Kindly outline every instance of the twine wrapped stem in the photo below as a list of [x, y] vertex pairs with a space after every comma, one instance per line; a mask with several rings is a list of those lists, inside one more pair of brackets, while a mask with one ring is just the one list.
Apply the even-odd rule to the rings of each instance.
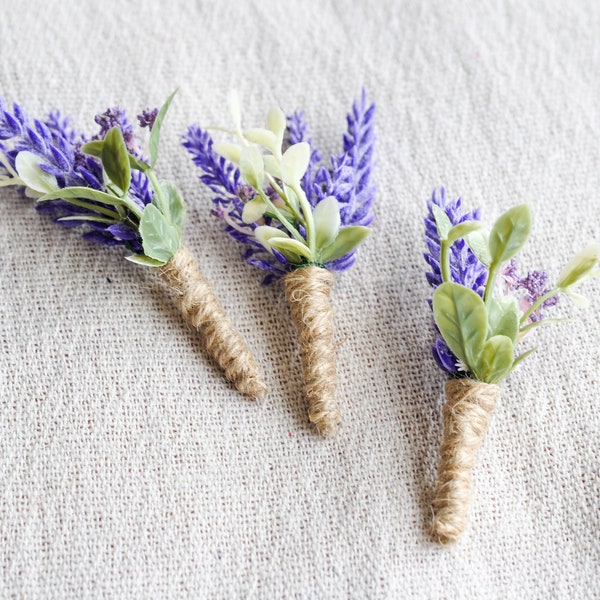
[[466, 528], [471, 494], [472, 471], [476, 461], [477, 452], [482, 444], [499, 392], [499, 386], [469, 379], [453, 379], [446, 383], [446, 402], [443, 408], [444, 433], [437, 479], [432, 506], [433, 510], [432, 537], [441, 544], [455, 542]]
[[267, 389], [263, 382], [254, 358], [245, 342], [235, 330], [225, 314], [210, 285], [204, 278], [197, 264], [188, 248], [183, 245], [167, 264], [157, 269], [161, 277], [177, 296], [177, 302], [185, 321], [200, 333], [206, 350], [224, 372], [228, 380], [232, 382], [239, 391], [255, 399], [260, 399], [266, 395]]
[[339, 411], [335, 396], [337, 381], [335, 361], [333, 314], [330, 299], [330, 293], [334, 278], [332, 272], [317, 266], [307, 266], [295, 270], [287, 274], [284, 279], [285, 294], [298, 335], [306, 394], [309, 406], [309, 418], [320, 434], [328, 437], [335, 434], [339, 426]]

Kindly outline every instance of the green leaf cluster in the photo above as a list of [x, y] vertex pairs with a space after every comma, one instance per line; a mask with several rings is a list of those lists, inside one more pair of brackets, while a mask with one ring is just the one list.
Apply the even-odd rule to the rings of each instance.
[[[185, 220], [185, 204], [180, 190], [172, 182], [157, 179], [154, 169], [158, 156], [161, 128], [166, 114], [176, 92], [172, 93], [161, 108], [154, 123], [149, 140], [150, 163], [135, 156], [128, 151], [120, 128], [114, 127], [109, 130], [103, 139], [90, 142], [81, 147], [83, 152], [100, 160], [104, 173], [106, 192], [84, 187], [69, 187], [45, 194], [38, 201], [62, 199], [76, 206], [93, 211], [94, 215], [78, 215], [76, 219], [107, 223], [123, 223], [136, 228], [140, 234], [144, 254], [126, 257], [133, 262], [152, 267], [164, 265], [171, 259], [182, 245], [182, 230]], [[152, 203], [142, 208], [129, 196], [133, 169], [143, 172], [148, 179], [153, 191]]]
[[[556, 287], [540, 298], [522, 316], [515, 298], [508, 296], [493, 297], [493, 293], [497, 276], [504, 264], [515, 256], [526, 242], [531, 230], [531, 214], [528, 205], [520, 205], [509, 209], [497, 219], [488, 235], [482, 232], [478, 223], [463, 222], [453, 227], [445, 212], [434, 205], [433, 212], [441, 242], [441, 267], [443, 282], [435, 291], [433, 297], [433, 308], [435, 321], [446, 343], [462, 364], [464, 370], [477, 379], [489, 383], [499, 383], [523, 360], [532, 353], [534, 349], [515, 357], [515, 346], [528, 331], [539, 325], [560, 321], [559, 319], [551, 319], [527, 324], [527, 318], [549, 298], [561, 292], [577, 297], [570, 289], [574, 285], [598, 273], [595, 269], [599, 260], [600, 250], [599, 246], [590, 246], [578, 254], [565, 268], [560, 276]], [[449, 251], [452, 244], [463, 236], [481, 262], [489, 269], [484, 298], [465, 286], [450, 281]]]

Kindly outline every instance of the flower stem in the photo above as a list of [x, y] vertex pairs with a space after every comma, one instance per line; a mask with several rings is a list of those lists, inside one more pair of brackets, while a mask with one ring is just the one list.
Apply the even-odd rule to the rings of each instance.
[[315, 228], [312, 209], [304, 191], [297, 181], [292, 188], [298, 198], [302, 211], [304, 215], [307, 241], [313, 257], [316, 256], [316, 245]]
[[306, 240], [302, 237], [298, 231], [273, 203], [269, 197], [265, 194], [263, 190], [257, 188], [255, 190], [261, 198], [267, 205], [269, 209], [281, 223], [292, 235], [296, 240], [304, 244], [306, 243]]
[[441, 273], [443, 282], [446, 283], [451, 281], [451, 276], [449, 248], [448, 239], [443, 239], [445, 240], [441, 240], [440, 258], [441, 268]]
[[500, 265], [496, 263], [492, 263], [490, 266], [484, 294], [484, 301], [487, 309], [490, 305], [493, 297], [493, 292], [500, 267]]
[[170, 217], [168, 204], [162, 192], [162, 189], [159, 182], [153, 169], [147, 169], [145, 173], [156, 195], [160, 205], [161, 211], [165, 217], [169, 218]]
[[548, 292], [537, 299], [523, 315], [520, 320], [520, 324], [523, 325], [532, 314], [546, 301], [551, 298], [555, 296], [562, 291], [560, 288], [554, 288]]

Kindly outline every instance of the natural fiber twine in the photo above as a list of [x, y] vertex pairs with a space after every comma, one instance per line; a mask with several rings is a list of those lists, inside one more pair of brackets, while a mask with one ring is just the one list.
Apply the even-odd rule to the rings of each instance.
[[434, 516], [432, 526], [432, 536], [436, 542], [443, 544], [455, 542], [466, 528], [471, 494], [472, 470], [475, 464], [477, 452], [483, 441], [499, 392], [499, 386], [469, 379], [454, 379], [446, 382], [446, 402], [443, 409], [444, 433], [434, 499], [432, 504]]
[[204, 278], [189, 249], [183, 246], [165, 266], [158, 268], [159, 274], [169, 287], [177, 293], [177, 302], [185, 321], [200, 332], [207, 352], [223, 370], [228, 380], [232, 382], [239, 391], [255, 399], [260, 399], [266, 395], [267, 389], [263, 382], [254, 358], [246, 344], [227, 318], [210, 285]]
[[300, 349], [306, 394], [309, 406], [309, 419], [316, 427], [319, 433], [325, 436], [333, 436], [339, 427], [339, 411], [335, 396], [337, 385], [334, 344], [333, 313], [330, 301], [330, 292], [334, 277], [330, 271], [316, 266], [307, 266], [288, 273], [284, 279], [285, 294], [299, 338]]

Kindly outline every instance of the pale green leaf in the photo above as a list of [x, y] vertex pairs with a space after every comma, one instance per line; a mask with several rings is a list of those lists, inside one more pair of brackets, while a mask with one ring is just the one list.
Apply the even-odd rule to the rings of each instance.
[[476, 221], [466, 221], [456, 225], [448, 232], [447, 237], [448, 241], [452, 243], [476, 231], [480, 230], [482, 226], [480, 222]]
[[507, 376], [513, 366], [514, 356], [514, 347], [513, 343], [507, 336], [501, 335], [497, 335], [488, 339], [485, 343], [481, 352], [476, 370], [476, 374], [481, 381], [494, 384], [498, 383]]
[[287, 123], [285, 115], [281, 109], [277, 106], [274, 106], [269, 109], [267, 116], [267, 128], [274, 133], [278, 140], [281, 140], [285, 131]]
[[215, 152], [220, 155], [234, 163], [239, 165], [241, 157], [242, 147], [231, 143], [227, 143], [215, 142], [212, 147]]
[[275, 227], [262, 225], [264, 226], [259, 226], [254, 229], [254, 236], [259, 243], [264, 246], [267, 250], [271, 251], [271, 246], [269, 242], [271, 238], [284, 237], [287, 235], [286, 232], [281, 229]]
[[129, 159], [129, 154], [120, 128], [116, 126], [108, 131], [104, 139], [104, 143], [102, 147], [102, 152], [101, 159], [104, 170], [109, 179], [124, 193], [128, 191], [131, 179], [131, 169]]
[[228, 94], [227, 99], [231, 116], [233, 120], [235, 131], [241, 131], [241, 120], [242, 122], [241, 103], [240, 98], [237, 90], [231, 89]]
[[186, 208], [181, 191], [173, 182], [167, 180], [163, 180], [159, 183], [163, 197], [166, 199], [169, 214], [168, 216], [171, 223], [182, 229], [185, 222]]
[[513, 371], [519, 366], [522, 361], [532, 354], [538, 349], [536, 348], [532, 348], [523, 353], [515, 358], [512, 365], [511, 370], [512, 371]]
[[283, 254], [287, 259], [288, 254], [295, 255], [302, 257], [309, 261], [313, 261], [314, 259], [310, 250], [306, 245], [297, 240], [286, 237], [271, 237], [269, 241], [270, 246]]
[[508, 337], [514, 343], [519, 332], [519, 326], [520, 318], [518, 304], [514, 298], [505, 296], [492, 299], [488, 308], [488, 325], [490, 337], [500, 335]]
[[571, 298], [576, 305], [581, 308], [588, 308], [590, 305], [590, 300], [586, 297], [580, 294], [576, 293], [569, 289], [565, 289], [564, 293]]
[[161, 107], [152, 127], [149, 143], [150, 164], [153, 168], [156, 163], [158, 156], [159, 145], [160, 139], [160, 135], [162, 124], [172, 101], [178, 90], [175, 90]]
[[338, 200], [333, 196], [328, 196], [319, 202], [313, 210], [313, 217], [315, 228], [315, 235], [317, 251], [321, 251], [333, 243], [337, 236], [340, 229], [341, 220]]
[[46, 194], [39, 199], [40, 202], [55, 199], [63, 199], [67, 200], [72, 199], [83, 199], [92, 200], [104, 204], [114, 206], [127, 206], [127, 202], [119, 197], [97, 190], [91, 188], [80, 186], [75, 186], [61, 189], [51, 193]]
[[269, 174], [278, 179], [281, 179], [281, 169], [279, 163], [273, 155], [264, 155], [263, 160], [265, 172]]
[[480, 296], [473, 291], [459, 284], [447, 282], [440, 285], [433, 294], [433, 308], [435, 321], [444, 339], [454, 354], [472, 371], [476, 369], [480, 353], [487, 336], [488, 325], [486, 308]]
[[334, 242], [323, 250], [320, 258], [323, 263], [331, 262], [344, 256], [353, 250], [369, 235], [370, 231], [369, 227], [357, 226], [350, 226], [341, 228]]
[[142, 244], [145, 255], [158, 261], [168, 262], [174, 255], [180, 247], [181, 243], [181, 238], [179, 229], [175, 226], [169, 223], [167, 219], [154, 204], [150, 204], [145, 208], [140, 221], [139, 229], [142, 239]]
[[59, 188], [57, 181], [55, 176], [44, 171], [40, 166], [41, 158], [32, 152], [26, 151], [20, 151], [15, 158], [15, 169], [19, 177], [25, 184], [29, 188], [39, 194], [51, 193]]
[[577, 254], [564, 268], [560, 275], [556, 286], [564, 290], [569, 287], [574, 285], [591, 275], [598, 262], [600, 254], [600, 246], [595, 244], [589, 246]]
[[242, 135], [250, 142], [263, 146], [272, 152], [277, 149], [277, 139], [275, 134], [271, 131], [267, 129], [255, 128], [253, 129], [245, 130]]
[[311, 153], [309, 144], [305, 142], [300, 142], [289, 147], [283, 155], [281, 162], [281, 166], [282, 178], [284, 182], [291, 187], [297, 186], [307, 170], [309, 164]]
[[247, 224], [250, 224], [256, 222], [264, 216], [265, 211], [267, 211], [268, 207], [264, 200], [258, 196], [245, 203], [242, 213], [242, 221]]
[[489, 249], [489, 234], [483, 231], [479, 230], [467, 235], [465, 239], [470, 248], [481, 263], [485, 266], [489, 268], [491, 261], [491, 255]]
[[256, 146], [251, 146], [242, 148], [240, 159], [240, 172], [244, 181], [249, 185], [255, 189], [262, 189], [264, 177], [264, 166], [262, 154]]
[[168, 261], [157, 260], [144, 255], [138, 255], [134, 254], [126, 257], [125, 256], [126, 260], [139, 265], [151, 267], [157, 267], [164, 266]]
[[447, 215], [443, 209], [438, 206], [434, 204], [432, 206], [432, 210], [440, 240], [446, 240], [448, 234], [452, 228], [452, 223]]
[[523, 246], [528, 238], [532, 226], [530, 209], [528, 205], [519, 205], [510, 209], [500, 216], [495, 223], [491, 231], [489, 241], [489, 247], [492, 263], [499, 265], [504, 263], [514, 257]]

